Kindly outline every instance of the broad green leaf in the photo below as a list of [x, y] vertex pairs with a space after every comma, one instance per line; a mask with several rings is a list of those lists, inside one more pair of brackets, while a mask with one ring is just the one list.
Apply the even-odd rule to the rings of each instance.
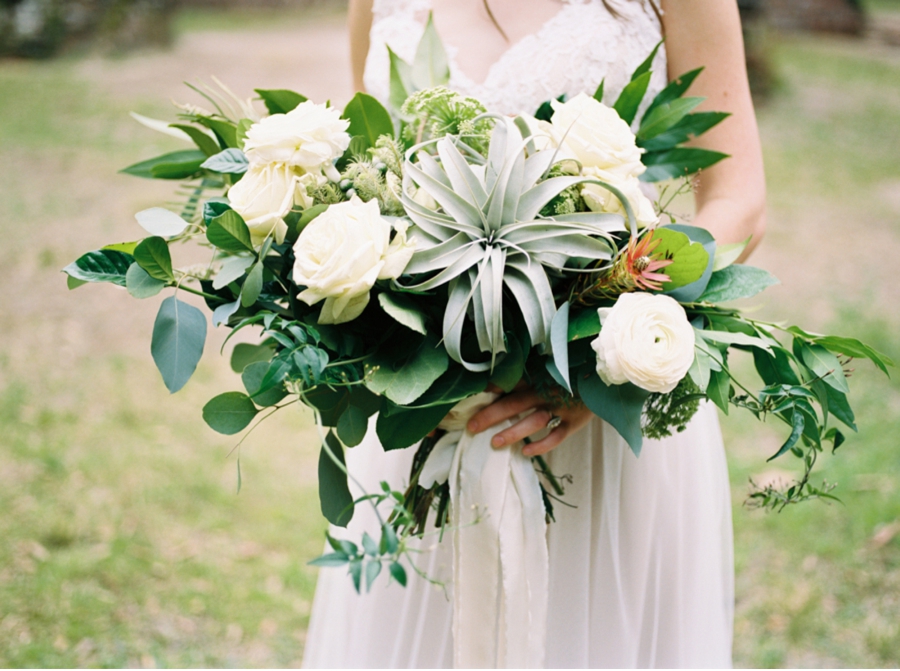
[[784, 348], [773, 348], [769, 353], [755, 347], [752, 352], [756, 369], [762, 380], [767, 386], [783, 384], [796, 385], [800, 384], [800, 380], [790, 363], [791, 359], [790, 354]]
[[257, 300], [262, 289], [263, 283], [263, 271], [264, 267], [262, 262], [257, 262], [249, 272], [242, 288], [240, 298], [243, 307], [248, 307], [254, 304]]
[[158, 236], [154, 236], [144, 239], [136, 248], [134, 254], [135, 261], [142, 268], [154, 279], [165, 281], [173, 281], [174, 277], [171, 258], [168, 245], [164, 239]]
[[425, 335], [427, 331], [425, 320], [425, 314], [418, 308], [413, 300], [407, 296], [402, 294], [394, 294], [385, 292], [378, 295], [379, 303], [386, 313], [401, 324], [412, 330]]
[[393, 137], [393, 123], [387, 110], [375, 98], [359, 91], [346, 106], [341, 118], [349, 120], [350, 124], [347, 132], [352, 136], [363, 137], [368, 147], [374, 147], [380, 135], [387, 135]]
[[740, 345], [750, 347], [759, 348], [765, 351], [771, 351], [772, 345], [763, 339], [738, 332], [717, 331], [706, 329], [703, 330], [695, 329], [696, 335], [705, 340], [712, 342], [730, 345]]
[[234, 253], [249, 251], [254, 251], [249, 230], [246, 224], [237, 212], [228, 210], [211, 221], [208, 226], [206, 236], [210, 243], [223, 250]]
[[249, 167], [249, 162], [246, 156], [240, 149], [232, 148], [228, 148], [210, 157], [203, 162], [201, 167], [214, 172], [226, 174], [241, 174], [246, 173]]
[[216, 119], [208, 117], [197, 118], [197, 122], [205, 126], [214, 132], [222, 148], [239, 148], [237, 141], [236, 125], [232, 122], [221, 119]]
[[141, 299], [149, 298], [159, 294], [162, 289], [167, 286], [168, 282], [164, 280], [157, 279], [151, 276], [137, 263], [133, 263], [129, 268], [126, 274], [126, 287], [130, 295], [136, 298]]
[[87, 284], [87, 281], [79, 280], [71, 276], [67, 276], [67, 287], [69, 290], [73, 290], [83, 285]]
[[208, 156], [214, 155], [219, 152], [219, 147], [216, 141], [208, 132], [187, 124], [170, 124], [170, 128], [177, 129], [186, 134], [198, 147], [202, 152]]
[[227, 211], [231, 209], [230, 205], [226, 198], [211, 198], [203, 204], [203, 220], [208, 225], [213, 220]]
[[134, 259], [132, 255], [112, 250], [96, 250], [88, 253], [80, 257], [74, 262], [65, 267], [63, 271], [72, 278], [84, 282], [109, 282], [121, 286], [126, 286], [126, 274]]
[[166, 179], [183, 179], [191, 177], [200, 170], [200, 166], [206, 158], [206, 154], [199, 150], [181, 150], [162, 155], [151, 159], [134, 164], [122, 170], [120, 172], [140, 177], [151, 179], [155, 178]]
[[336, 552], [323, 555], [315, 559], [308, 562], [307, 564], [311, 566], [324, 567], [339, 567], [344, 566], [348, 563], [349, 559], [346, 554]]
[[711, 357], [706, 347], [702, 344], [696, 342], [694, 360], [688, 372], [688, 374], [701, 393], [706, 393], [708, 388], [711, 376]]
[[141, 241], [137, 241], [129, 242], [115, 243], [103, 246], [101, 249], [106, 250], [110, 250], [124, 253], [133, 256], [135, 250], [137, 246]]
[[202, 412], [204, 421], [214, 430], [221, 434], [230, 435], [238, 433], [248, 426], [258, 413], [256, 406], [246, 394], [239, 392], [226, 392], [211, 399], [204, 407]]
[[582, 401], [594, 414], [611, 424], [626, 441], [636, 456], [640, 455], [643, 437], [641, 423], [644, 404], [650, 393], [630, 383], [607, 386], [592, 369], [583, 370], [578, 376], [577, 387]]
[[617, 99], [613, 107], [619, 115], [627, 124], [631, 125], [647, 90], [650, 81], [651, 73], [648, 71], [640, 75], [635, 79], [629, 82], [624, 88]]
[[828, 403], [828, 411], [835, 417], [856, 433], [858, 430], [855, 421], [855, 415], [848, 401], [846, 394], [842, 393], [830, 385], [823, 385], [826, 392]]
[[406, 100], [414, 90], [414, 86], [412, 82], [412, 71], [410, 65], [398, 57], [396, 53], [388, 46], [388, 50], [390, 63], [390, 88], [389, 103], [394, 109], [399, 111]]
[[735, 263], [751, 240], [752, 236], [749, 236], [745, 241], [737, 243], [721, 244], [717, 246], [714, 259], [713, 268], [714, 272], [721, 270]]
[[372, 361], [374, 369], [371, 375], [367, 376], [366, 385], [372, 392], [385, 396], [398, 405], [408, 405], [420, 398], [448, 368], [449, 360], [445, 349], [439, 345], [436, 336], [427, 336], [416, 351], [412, 352], [408, 359], [400, 363], [374, 357]]
[[[487, 388], [489, 377], [488, 372], [472, 372], [461, 366], [455, 365], [443, 375], [410, 407], [423, 408], [429, 406], [444, 405], [450, 403], [454, 404], [475, 394], [482, 392]], [[381, 409], [389, 414], [392, 412], [392, 408]]]
[[[393, 407], [394, 413], [389, 415], [383, 411], [379, 413], [376, 425], [376, 433], [385, 451], [409, 447], [419, 441], [436, 428], [455, 404], [454, 402], [447, 404], [407, 410], [399, 410]], [[391, 409], [390, 402], [385, 398], [383, 402], [383, 410]]]
[[230, 364], [233, 371], [237, 373], [242, 373], [246, 366], [258, 362], [270, 362], [274, 354], [274, 347], [269, 344], [254, 345], [247, 343], [239, 343], [233, 348]]
[[825, 383], [844, 394], [849, 393], [849, 386], [837, 357], [821, 345], [801, 343], [799, 347], [801, 360], [814, 374], [822, 378]]
[[401, 586], [405, 587], [407, 583], [407, 575], [403, 566], [397, 562], [393, 562], [390, 566], [389, 570], [392, 578], [398, 582]]
[[263, 101], [270, 114], [282, 114], [287, 113], [293, 110], [300, 104], [309, 100], [303, 95], [287, 89], [254, 89]]
[[319, 498], [322, 512], [328, 521], [337, 526], [345, 528], [353, 517], [354, 509], [353, 499], [349, 490], [343, 448], [333, 433], [329, 431], [325, 440], [322, 445], [318, 463]]
[[336, 427], [341, 415], [349, 404], [350, 395], [345, 389], [339, 388], [335, 389], [325, 386], [320, 386], [304, 394], [303, 402], [319, 411], [322, 425], [330, 427]]
[[213, 288], [218, 290], [230, 284], [244, 275], [248, 268], [256, 261], [255, 257], [248, 255], [241, 255], [239, 256], [230, 256], [224, 261], [220, 270], [213, 281]]
[[311, 387], [318, 384], [322, 374], [329, 361], [329, 357], [326, 351], [311, 345], [307, 345], [294, 352], [292, 358], [294, 366], [299, 372], [303, 380], [305, 385]]
[[[696, 301], [706, 288], [712, 273], [713, 261], [716, 250], [716, 242], [713, 236], [706, 229], [693, 226], [674, 224], [670, 224], [664, 227], [667, 230], [683, 233], [688, 236], [692, 243], [700, 243], [706, 252], [708, 260], [706, 267], [699, 279], [686, 285], [672, 289], [665, 289], [667, 294], [681, 303], [687, 303]], [[664, 272], [668, 273], [673, 266], [667, 266]]]
[[701, 243], [692, 242], [686, 234], [667, 227], [660, 227], [653, 233], [653, 238], [661, 241], [654, 252], [662, 258], [670, 259], [674, 262], [663, 270], [671, 280], [663, 284], [663, 290], [667, 291], [693, 283], [701, 278], [710, 260], [709, 255]]
[[238, 147], [244, 147], [247, 135], [249, 130], [255, 123], [250, 119], [244, 118], [239, 121], [236, 128], [236, 142]]
[[140, 226], [144, 228], [150, 235], [165, 237], [173, 237], [181, 234], [190, 224], [177, 214], [171, 211], [161, 207], [155, 207], [144, 210], [135, 214], [135, 218]]
[[729, 411], [729, 403], [731, 384], [731, 379], [727, 372], [722, 369], [717, 371], [711, 371], [710, 382], [707, 388], [706, 392], [709, 398], [721, 409], [724, 414], [728, 415]]
[[639, 141], [651, 139], [670, 129], [677, 124], [690, 112], [705, 99], [697, 97], [680, 98], [656, 107], [652, 112], [644, 117], [637, 135]]
[[769, 287], [780, 282], [767, 271], [756, 267], [736, 264], [728, 266], [712, 274], [706, 289], [698, 300], [713, 303], [719, 303], [752, 297]]
[[703, 68], [701, 67], [677, 77], [668, 84], [653, 100], [645, 113], [645, 116], [651, 114], [656, 107], [681, 97], [688, 89], [698, 75], [702, 72]]
[[240, 309], [240, 298], [232, 302], [219, 305], [214, 311], [211, 319], [213, 326], [217, 328], [223, 324], [227, 324], [232, 316]]
[[642, 160], [648, 169], [640, 175], [640, 180], [646, 182], [655, 182], [686, 177], [710, 166], [729, 156], [723, 153], [699, 148], [678, 148], [667, 151], [661, 152], [649, 152], [644, 154]]
[[573, 313], [569, 320], [568, 337], [569, 342], [597, 335], [600, 331], [601, 327], [599, 316], [596, 308], [587, 308]]
[[833, 352], [856, 358], [865, 358], [869, 359], [880, 369], [886, 374], [890, 374], [887, 370], [888, 366], [893, 367], [894, 363], [888, 356], [884, 355], [858, 340], [853, 338], [834, 336], [814, 336], [815, 342], [823, 346]]
[[202, 355], [206, 337], [207, 326], [205, 317], [200, 310], [171, 296], [162, 302], [154, 324], [151, 346], [151, 353], [169, 391], [174, 393], [183, 387], [192, 375]]
[[524, 373], [527, 353], [515, 335], [511, 331], [506, 337], [507, 354], [495, 367], [491, 375], [490, 382], [507, 393], [513, 390], [516, 385], [522, 378]]
[[364, 438], [366, 434], [368, 426], [368, 417], [363, 409], [351, 404], [347, 408], [343, 413], [338, 421], [337, 428], [337, 432], [339, 437], [344, 444], [349, 447], [354, 447], [360, 444]]
[[423, 35], [417, 47], [411, 70], [411, 78], [416, 89], [425, 89], [447, 84], [450, 77], [449, 59], [434, 25], [432, 13], [430, 12]]
[[366, 579], [366, 587], [367, 591], [370, 590], [372, 585], [382, 569], [381, 561], [373, 561], [371, 560], [367, 562], [365, 571]]
[[269, 361], [256, 361], [245, 366], [241, 374], [242, 382], [247, 392], [254, 403], [262, 407], [270, 407], [275, 405], [287, 396], [287, 392], [283, 385], [277, 385], [267, 390], [260, 393], [260, 387], [270, 366]]

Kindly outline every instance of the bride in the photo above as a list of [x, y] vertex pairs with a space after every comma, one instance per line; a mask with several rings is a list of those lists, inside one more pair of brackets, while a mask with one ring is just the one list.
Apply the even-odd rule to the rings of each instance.
[[[647, 441], [637, 459], [617, 433], [582, 407], [552, 409], [563, 421], [547, 433], [552, 412], [535, 392], [524, 387], [499, 399], [470, 419], [469, 431], [480, 432], [532, 410], [526, 417], [492, 437], [496, 449], [520, 449], [523, 438], [542, 435], [524, 448], [526, 454], [547, 454], [553, 473], [572, 475], [564, 500], [573, 507], [559, 506], [548, 533], [550, 571], [546, 658], [535, 662], [550, 667], [723, 667], [731, 665], [733, 585], [731, 506], [726, 463], [715, 408], [706, 404], [684, 432], [662, 441]], [[705, 65], [690, 94], [706, 97], [705, 109], [731, 111], [731, 117], [702, 137], [702, 144], [732, 156], [699, 176], [693, 224], [709, 229], [720, 243], [739, 242], [752, 235], [751, 249], [764, 231], [764, 180], [758, 135], [746, 75], [736, 0], [663, 0], [660, 6], [650, 0], [350, 0], [351, 50], [356, 87], [386, 101], [389, 94], [388, 47], [410, 62], [430, 11], [450, 57], [451, 88], [482, 100], [491, 111], [507, 114], [533, 113], [542, 102], [563, 94], [591, 93], [604, 77], [607, 104], [614, 100], [632, 72], [665, 35], [654, 66], [650, 97], [664, 87], [668, 78]], [[447, 667], [452, 665], [452, 608], [442, 591], [414, 576], [406, 588], [379, 581], [369, 594], [357, 595], [344, 571], [326, 569], [320, 573], [303, 664], [308, 667]], [[349, 468], [371, 492], [384, 479], [399, 488], [407, 478], [413, 450], [384, 453], [370, 430], [367, 441], [347, 453]], [[425, 542], [418, 563], [430, 575], [449, 582], [451, 558], [445, 543]], [[374, 521], [361, 506], [348, 531], [356, 539]]]

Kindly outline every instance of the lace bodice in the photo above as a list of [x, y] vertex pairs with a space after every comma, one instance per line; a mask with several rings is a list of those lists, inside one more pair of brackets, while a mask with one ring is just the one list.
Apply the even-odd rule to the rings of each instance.
[[[484, 83], [478, 84], [461, 72], [455, 61], [456, 47], [445, 43], [450, 62], [451, 88], [480, 100], [492, 111], [506, 114], [533, 113], [541, 103], [564, 93], [570, 97], [582, 91], [592, 95], [602, 78], [606, 78], [604, 103], [612, 104], [633, 71], [647, 56], [660, 39], [661, 27], [649, 0], [606, 0], [618, 16], [612, 14], [602, 0], [563, 0], [562, 9], [536, 32], [511, 45], [490, 68]], [[430, 0], [374, 0], [369, 50], [364, 76], [365, 88], [378, 99], [387, 100], [389, 93], [389, 60], [386, 45], [407, 62], [411, 63], [431, 6]], [[655, 61], [649, 89], [652, 95], [666, 85], [665, 53], [662, 47]]]

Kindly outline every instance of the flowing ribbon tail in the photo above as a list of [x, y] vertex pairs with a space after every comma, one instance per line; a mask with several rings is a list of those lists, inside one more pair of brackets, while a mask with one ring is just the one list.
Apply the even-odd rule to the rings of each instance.
[[[545, 653], [549, 563], [546, 539], [546, 525], [539, 481], [529, 458], [522, 455], [520, 446], [495, 451], [490, 444], [492, 433], [453, 432], [458, 441], [451, 465], [449, 478], [453, 517], [453, 608], [454, 666], [458, 668], [539, 668], [543, 666]], [[507, 422], [496, 430], [502, 430], [511, 424]]]

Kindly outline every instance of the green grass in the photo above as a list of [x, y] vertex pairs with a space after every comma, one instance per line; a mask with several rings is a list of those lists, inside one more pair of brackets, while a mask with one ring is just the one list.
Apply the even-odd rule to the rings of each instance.
[[[0, 287], [0, 327], [4, 336], [0, 368], [0, 666], [287, 666], [300, 659], [316, 573], [304, 565], [321, 550], [323, 526], [314, 489], [316, 448], [308, 417], [287, 409], [249, 439], [240, 453], [244, 487], [237, 495], [234, 440], [212, 434], [199, 417], [205, 400], [240, 383], [216, 352], [223, 334], [214, 334], [195, 378], [178, 396], [168, 396], [149, 357], [149, 334], [158, 300], [134, 301], [112, 287], [84, 287], [70, 294], [58, 269], [94, 244], [137, 238], [132, 213], [171, 196], [171, 186], [116, 175], [121, 166], [178, 145], [131, 122], [127, 110], [168, 117], [167, 102], [148, 93], [113, 93], [91, 63], [71, 59], [44, 63], [0, 62]], [[900, 254], [900, 163], [900, 86], [900, 59], [845, 41], [792, 37], [775, 51], [781, 88], [760, 113], [770, 188], [770, 233], [757, 259], [786, 283], [773, 291], [763, 314], [865, 339], [900, 361], [894, 258]], [[780, 431], [735, 414], [724, 421], [732, 475], [737, 569], [736, 664], [743, 666], [898, 666], [900, 660], [900, 533], [890, 536], [900, 516], [900, 390], [897, 383], [860, 364], [851, 382], [860, 429], [835, 456], [824, 455], [816, 475], [838, 484], [843, 505], [806, 504], [771, 515], [743, 509], [748, 480], [774, 468], [796, 473], [790, 459], [764, 464], [782, 437]], [[181, 16], [180, 30], [265, 30], [274, 17], [225, 15], [213, 25], [207, 13]], [[140, 68], [141, 60], [116, 60], [116, 69]]]

